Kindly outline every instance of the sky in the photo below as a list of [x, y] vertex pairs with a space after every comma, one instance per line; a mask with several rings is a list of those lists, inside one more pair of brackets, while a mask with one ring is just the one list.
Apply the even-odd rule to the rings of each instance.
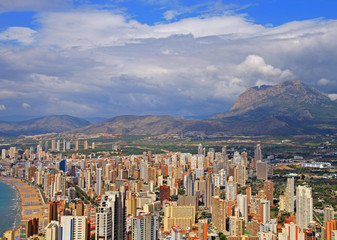
[[273, 85], [283, 81], [297, 79], [328, 94], [333, 98], [337, 96], [337, 1], [332, 0], [188, 0], [12, 0], [0, 0], [0, 120], [17, 119], [24, 117], [66, 114], [86, 118], [108, 118], [121, 115], [168, 115], [201, 118], [228, 111], [240, 94], [250, 87], [266, 84]]

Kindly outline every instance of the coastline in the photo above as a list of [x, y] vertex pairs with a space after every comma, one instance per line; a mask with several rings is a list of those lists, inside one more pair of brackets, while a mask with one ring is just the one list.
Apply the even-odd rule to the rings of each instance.
[[[19, 226], [22, 218], [21, 209], [21, 200], [19, 192], [15, 185], [10, 183], [3, 178], [4, 177], [0, 177], [1, 184], [8, 185], [8, 186], [15, 191], [16, 196], [18, 201], [15, 205], [15, 208], [19, 208], [19, 211], [16, 212], [13, 224], [11, 228], [9, 226], [5, 231], [1, 230], [3, 231], [2, 234], [3, 235], [8, 232], [10, 231], [14, 231], [15, 232]], [[16, 218], [18, 217], [19, 219]], [[10, 197], [9, 195], [8, 197]], [[1, 235], [0, 237], [2, 237]]]
[[[39, 190], [25, 182], [20, 179], [11, 177], [1, 177], [0, 180], [9, 184], [14, 185], [18, 193], [20, 200], [20, 205], [19, 203], [20, 211], [20, 215], [21, 219], [20, 222], [34, 218], [39, 218], [39, 225], [42, 226], [43, 222], [43, 201], [41, 198]], [[20, 225], [13, 229], [8, 229], [6, 232], [13, 230], [14, 232], [14, 236], [20, 236]]]

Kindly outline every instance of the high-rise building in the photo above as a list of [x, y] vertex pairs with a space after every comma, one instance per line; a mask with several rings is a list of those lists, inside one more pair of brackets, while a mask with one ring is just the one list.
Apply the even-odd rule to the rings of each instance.
[[261, 146], [260, 144], [257, 144], [255, 150], [255, 162], [258, 162], [263, 160]]
[[6, 149], [2, 149], [2, 155], [1, 153], [2, 159], [2, 160], [6, 159], [7, 154], [7, 150]]
[[262, 223], [266, 223], [270, 221], [270, 202], [266, 199], [261, 199], [260, 204], [261, 208], [262, 212], [261, 210], [261, 215]]
[[165, 185], [161, 185], [163, 186], [160, 186], [160, 201], [162, 206], [165, 201], [169, 201], [170, 197], [170, 187]]
[[57, 140], [56, 151], [60, 151], [60, 140]]
[[59, 170], [64, 172], [65, 173], [67, 171], [66, 166], [66, 159], [64, 159], [60, 161], [59, 164]]
[[157, 233], [156, 216], [155, 216], [151, 214], [148, 214], [139, 216], [135, 217], [132, 217], [131, 222], [132, 233], [131, 234], [131, 240], [156, 240], [157, 238]]
[[56, 140], [52, 140], [51, 145], [51, 151], [56, 151]]
[[15, 158], [17, 154], [16, 149], [16, 147], [10, 147], [9, 154], [10, 159], [11, 159]]
[[131, 216], [135, 217], [136, 216], [137, 204], [137, 199], [132, 194], [132, 196], [128, 198], [125, 200], [126, 210], [126, 214], [127, 216]]
[[191, 228], [192, 226], [195, 222], [195, 210], [194, 206], [173, 206], [167, 205], [165, 206], [164, 215], [164, 231], [168, 231], [170, 230], [172, 226], [179, 226], [184, 230], [188, 229], [186, 228]]
[[266, 195], [268, 201], [269, 200], [271, 206], [273, 206], [273, 199], [274, 191], [273, 182], [270, 180], [266, 180], [264, 183], [264, 191]]
[[89, 231], [88, 227], [87, 218], [86, 216], [61, 216], [61, 239], [64, 240], [86, 240], [88, 239]]
[[61, 229], [58, 221], [51, 221], [47, 226], [45, 229], [46, 232], [45, 237], [46, 240], [59, 240], [61, 237]]
[[84, 216], [84, 203], [82, 202], [77, 202], [76, 204], [76, 208], [75, 215], [78, 216]]
[[45, 141], [45, 147], [44, 151], [47, 152], [48, 152], [49, 148], [49, 145], [48, 141]]
[[329, 220], [334, 219], [334, 208], [330, 206], [328, 206], [324, 208], [324, 225], [326, 225], [326, 224]]
[[285, 205], [286, 199], [286, 198], [284, 194], [282, 195], [280, 195], [279, 198], [279, 211], [286, 211], [286, 205], [285, 207], [286, 203]]
[[124, 240], [126, 236], [126, 219], [125, 196], [125, 191], [107, 191], [102, 197], [101, 203], [97, 210], [96, 217], [96, 229], [95, 240], [108, 240], [113, 239], [120, 240]]
[[62, 149], [64, 153], [66, 150], [66, 141], [67, 140], [63, 139], [63, 148]]
[[230, 223], [229, 228], [230, 236], [234, 236], [239, 237], [243, 235], [244, 235], [245, 229], [245, 222], [243, 218], [240, 218], [231, 216], [230, 219]]
[[86, 139], [84, 142], [84, 148], [85, 150], [88, 149], [88, 141]]
[[224, 200], [223, 200], [218, 196], [214, 196], [213, 199], [212, 218], [213, 226], [220, 230], [221, 231], [225, 231], [227, 230], [226, 225], [226, 220], [227, 216], [226, 211], [226, 205]]
[[313, 220], [313, 200], [312, 196], [311, 189], [310, 187], [302, 186], [298, 186], [296, 189], [296, 222], [299, 228], [304, 229], [308, 227], [309, 225]]
[[95, 192], [96, 190], [96, 195], [99, 196], [102, 194], [102, 168], [97, 168], [96, 171], [96, 185]]
[[294, 213], [294, 178], [292, 177], [287, 179], [287, 185], [285, 193], [285, 211], [292, 213]]
[[328, 221], [327, 220], [326, 227], [326, 239], [329, 240], [334, 240], [333, 236], [333, 234], [334, 236], [333, 231], [336, 231], [337, 229], [337, 221], [336, 219], [332, 219]]
[[235, 181], [234, 183], [233, 176], [230, 176], [227, 183], [226, 188], [226, 200], [236, 200], [237, 197], [238, 185]]
[[300, 238], [299, 233], [299, 229], [297, 225], [295, 223], [291, 222], [290, 223], [286, 223], [282, 229], [282, 232], [278, 233], [278, 239], [281, 240], [292, 240], [303, 239], [305, 238]]
[[268, 164], [264, 162], [260, 161], [257, 161], [256, 164], [256, 171], [257, 179], [264, 180], [268, 180]]
[[20, 226], [20, 239], [27, 239], [32, 236], [36, 234], [38, 234], [39, 226], [39, 218], [35, 218], [28, 220], [29, 219], [23, 220], [21, 221]]
[[183, 238], [183, 230], [178, 226], [172, 226], [171, 229], [171, 240], [182, 240]]
[[58, 219], [58, 203], [54, 201], [52, 202], [47, 203], [48, 207], [48, 222], [49, 224], [52, 220], [57, 221]]
[[198, 145], [198, 155], [202, 155], [203, 153], [203, 147], [201, 143]]
[[79, 142], [77, 139], [75, 142], [75, 149], [73, 150], [78, 151], [79, 149]]
[[248, 199], [247, 195], [245, 195], [240, 194], [236, 196], [238, 197], [237, 198], [240, 214], [240, 216], [244, 218], [246, 224], [247, 222], [248, 224]]

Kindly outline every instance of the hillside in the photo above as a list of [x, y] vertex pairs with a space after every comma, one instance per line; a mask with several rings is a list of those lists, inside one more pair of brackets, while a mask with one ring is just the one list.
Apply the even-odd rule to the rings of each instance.
[[16, 122], [0, 122], [0, 135], [7, 136], [29, 135], [33, 135], [47, 133], [58, 133], [71, 130], [76, 128], [80, 128], [91, 124], [86, 120], [66, 115], [55, 115], [53, 116], [47, 116], [39, 118], [36, 118], [24, 121]]

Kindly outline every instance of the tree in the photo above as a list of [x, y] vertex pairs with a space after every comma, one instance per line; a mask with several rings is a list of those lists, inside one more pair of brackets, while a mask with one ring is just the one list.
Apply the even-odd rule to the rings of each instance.
[[227, 237], [221, 232], [219, 232], [219, 236], [220, 240], [227, 240]]

